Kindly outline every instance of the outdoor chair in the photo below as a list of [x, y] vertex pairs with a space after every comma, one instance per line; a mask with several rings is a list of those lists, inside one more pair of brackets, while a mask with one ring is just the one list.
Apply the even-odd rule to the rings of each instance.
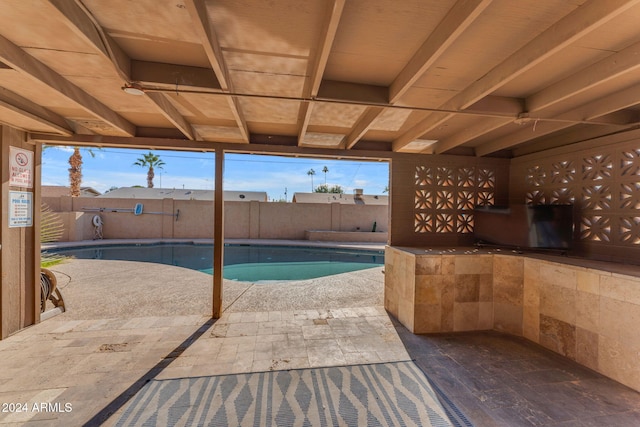
[[55, 275], [49, 269], [41, 268], [41, 313], [46, 312], [46, 303], [49, 299], [53, 304], [55, 308], [61, 310], [63, 313], [65, 310], [64, 301], [61, 293], [57, 286], [57, 281]]

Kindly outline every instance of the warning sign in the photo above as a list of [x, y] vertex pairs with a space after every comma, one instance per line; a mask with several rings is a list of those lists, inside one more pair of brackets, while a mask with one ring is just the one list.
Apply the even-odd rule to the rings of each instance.
[[9, 185], [20, 187], [33, 188], [33, 152], [15, 147], [10, 147], [10, 176]]
[[9, 191], [9, 227], [31, 227], [33, 224], [33, 208], [32, 197], [33, 193], [29, 192]]

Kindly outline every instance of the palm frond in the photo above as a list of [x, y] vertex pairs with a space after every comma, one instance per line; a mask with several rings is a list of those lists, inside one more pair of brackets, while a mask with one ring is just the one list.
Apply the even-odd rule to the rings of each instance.
[[59, 214], [55, 213], [45, 202], [41, 202], [41, 243], [55, 242], [60, 240], [62, 238], [64, 231], [64, 224]]

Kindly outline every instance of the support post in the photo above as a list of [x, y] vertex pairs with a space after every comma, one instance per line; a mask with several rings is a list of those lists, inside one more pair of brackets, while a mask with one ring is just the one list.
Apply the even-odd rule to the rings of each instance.
[[[4, 339], [11, 334], [40, 321], [40, 166], [41, 144], [28, 143], [24, 132], [7, 126], [0, 126], [0, 175], [1, 179], [0, 206], [0, 339]], [[12, 171], [19, 179], [12, 179]], [[25, 176], [30, 176], [31, 180], [25, 180]], [[27, 222], [30, 212], [31, 222]]]
[[[33, 147], [34, 155], [34, 174], [33, 197], [33, 223], [31, 239], [31, 253], [28, 259], [32, 262], [33, 286], [33, 298], [31, 302], [33, 315], [33, 323], [39, 323], [41, 314], [40, 310], [41, 306], [40, 296], [41, 256], [41, 172], [43, 143], [37, 141]], [[28, 325], [30, 321], [28, 314], [25, 320], [25, 325]], [[28, 265], [27, 271], [31, 269]], [[26, 276], [29, 277], [28, 271]], [[29, 311], [27, 306], [27, 313]]]
[[223, 182], [224, 160], [224, 149], [215, 149], [215, 182], [214, 205], [214, 233], [213, 262], [213, 290], [212, 317], [216, 319], [221, 317], [222, 312], [223, 288], [223, 261], [224, 239], [224, 205]]

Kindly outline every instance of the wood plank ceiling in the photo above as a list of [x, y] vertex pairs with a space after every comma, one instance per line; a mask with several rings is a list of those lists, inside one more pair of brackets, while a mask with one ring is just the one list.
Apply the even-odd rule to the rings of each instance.
[[[639, 127], [640, 117], [640, 0], [399, 0], [151, 0], [28, 0], [0, 1], [0, 122], [40, 135], [51, 135], [64, 143], [65, 138], [153, 137], [173, 139], [213, 148], [219, 143], [233, 143], [250, 151], [252, 144], [276, 144], [337, 149], [487, 156], [517, 156]], [[142, 90], [140, 97], [124, 92], [124, 86]]]

